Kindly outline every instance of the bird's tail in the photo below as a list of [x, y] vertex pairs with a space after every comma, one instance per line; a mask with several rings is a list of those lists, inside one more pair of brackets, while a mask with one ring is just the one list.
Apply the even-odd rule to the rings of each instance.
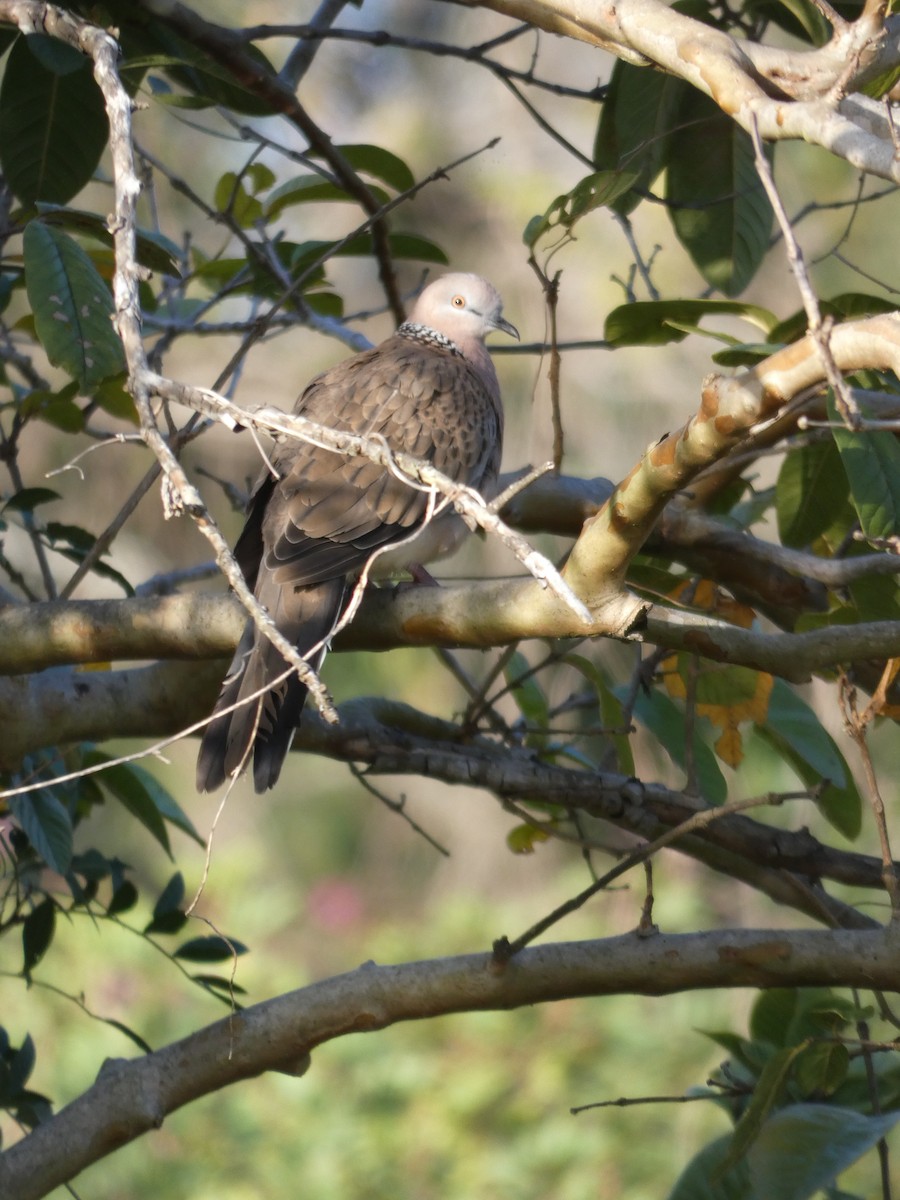
[[[258, 794], [275, 785], [293, 738], [308, 691], [293, 672], [275, 686], [269, 686], [290, 668], [280, 652], [248, 622], [222, 687], [212, 718], [203, 734], [197, 764], [196, 784], [199, 791], [213, 791], [244, 767], [252, 748], [254, 785]], [[258, 598], [268, 609], [279, 629], [317, 671], [325, 655], [325, 644], [339, 616], [346, 588], [342, 579], [294, 589], [261, 578]]]

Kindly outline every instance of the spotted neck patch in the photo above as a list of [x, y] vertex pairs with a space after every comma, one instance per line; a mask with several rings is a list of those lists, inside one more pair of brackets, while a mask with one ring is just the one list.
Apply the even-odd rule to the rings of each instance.
[[426, 325], [410, 322], [405, 322], [397, 328], [397, 335], [435, 348], [439, 348], [460, 357], [465, 357], [460, 347], [452, 340], [436, 330]]

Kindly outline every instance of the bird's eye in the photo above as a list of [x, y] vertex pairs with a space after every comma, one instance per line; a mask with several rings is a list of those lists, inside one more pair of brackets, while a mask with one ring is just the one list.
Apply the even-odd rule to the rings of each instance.
[[452, 299], [451, 303], [455, 308], [460, 309], [464, 308], [466, 304], [465, 298], [461, 295], [457, 294]]

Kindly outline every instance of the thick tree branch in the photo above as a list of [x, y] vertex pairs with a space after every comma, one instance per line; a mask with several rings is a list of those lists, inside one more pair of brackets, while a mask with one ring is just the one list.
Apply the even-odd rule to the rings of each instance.
[[821, 146], [863, 171], [900, 182], [900, 160], [895, 153], [886, 107], [859, 93], [866, 82], [900, 64], [900, 16], [885, 18], [883, 7], [866, 8], [857, 20], [834, 27], [831, 40], [823, 47], [799, 52], [739, 39], [694, 19], [657, 0], [620, 0], [615, 4], [586, 4], [578, 0], [451, 0], [475, 7], [486, 7], [542, 29], [597, 45], [638, 66], [651, 64], [681, 78], [709, 96], [748, 133], [755, 119], [762, 137], [767, 140], [802, 139]]
[[501, 966], [489, 953], [389, 966], [367, 964], [354, 971], [262, 1003], [232, 1015], [142, 1059], [109, 1061], [89, 1090], [0, 1157], [0, 1193], [9, 1200], [37, 1200], [117, 1148], [162, 1125], [167, 1116], [193, 1100], [269, 1070], [303, 1075], [315, 1047], [348, 1034], [376, 1031], [400, 1022], [482, 1010], [504, 1010], [556, 1000], [628, 993], [657, 996], [701, 988], [847, 986], [900, 990], [900, 945], [892, 931], [737, 931], [646, 937], [630, 934], [603, 940], [555, 944], [526, 949]]

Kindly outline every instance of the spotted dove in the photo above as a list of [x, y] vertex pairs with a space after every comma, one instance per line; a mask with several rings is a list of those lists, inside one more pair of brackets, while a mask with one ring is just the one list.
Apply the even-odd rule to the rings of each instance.
[[[276, 474], [266, 473], [252, 497], [248, 519], [233, 551], [244, 577], [284, 635], [318, 671], [330, 636], [355, 583], [374, 552], [404, 543], [373, 562], [375, 574], [449, 554], [464, 529], [452, 512], [429, 520], [429, 495], [364, 457], [350, 457], [291, 438], [277, 446], [271, 460]], [[485, 493], [494, 486], [500, 464], [503, 418], [497, 377], [483, 339], [495, 329], [519, 338], [515, 327], [502, 316], [502, 300], [491, 285], [476, 275], [455, 273], [437, 279], [423, 290], [408, 320], [380, 345], [351, 357], [315, 378], [300, 395], [293, 411], [333, 429], [382, 438], [390, 448], [426, 461], [451, 478]], [[255, 790], [260, 793], [276, 784], [308, 692], [295, 673], [262, 692], [289, 669], [285, 659], [249, 620], [200, 745], [196, 784], [200, 791], [215, 789], [242, 769], [252, 750]], [[425, 524], [427, 528], [408, 545], [410, 535]], [[240, 703], [259, 691], [260, 698]]]

